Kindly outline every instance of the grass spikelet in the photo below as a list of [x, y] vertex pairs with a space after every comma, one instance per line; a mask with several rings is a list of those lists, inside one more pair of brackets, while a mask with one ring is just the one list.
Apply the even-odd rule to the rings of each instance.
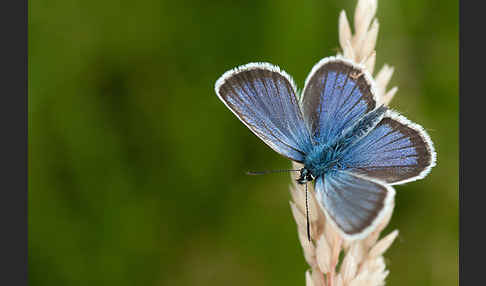
[[[392, 207], [383, 220], [369, 236], [360, 240], [346, 241], [332, 223], [328, 223], [327, 218], [315, 199], [313, 186], [309, 183], [308, 187], [310, 204], [311, 241], [307, 240], [305, 209], [305, 196], [300, 194], [305, 194], [305, 187], [294, 182], [290, 189], [293, 199], [290, 203], [293, 216], [297, 224], [298, 235], [303, 251], [305, 259], [310, 268], [305, 274], [306, 285], [321, 286], [319, 285], [332, 286], [340, 285], [345, 286], [351, 285], [362, 286], [383, 285], [388, 274], [384, 260], [383, 255], [398, 235], [398, 230], [393, 231], [378, 241], [379, 236], [388, 223], [392, 213]], [[297, 163], [293, 163], [296, 169], [302, 166]]]
[[[371, 75], [373, 75], [376, 56], [376, 44], [379, 28], [379, 23], [375, 16], [377, 8], [377, 0], [358, 0], [354, 16], [354, 35], [344, 10], [340, 13], [338, 29], [339, 31], [339, 41], [342, 51], [342, 56], [365, 65]], [[393, 73], [394, 69], [386, 64], [385, 64], [375, 77], [376, 81], [377, 97], [380, 103], [388, 105], [399, 88], [394, 87], [387, 92], [387, 86]]]

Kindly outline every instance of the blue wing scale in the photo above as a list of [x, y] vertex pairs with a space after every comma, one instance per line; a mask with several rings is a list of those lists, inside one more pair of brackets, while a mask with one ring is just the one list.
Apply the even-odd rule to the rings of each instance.
[[298, 162], [302, 162], [306, 153], [312, 144], [311, 138], [302, 116], [297, 100], [295, 88], [290, 76], [276, 67], [269, 64], [250, 64], [225, 73], [217, 82], [215, 89], [219, 97], [236, 116], [270, 147], [280, 154]]
[[404, 117], [399, 115], [395, 111], [388, 110], [386, 114], [381, 121], [377, 124], [375, 128], [353, 145], [349, 147], [342, 159], [345, 165], [354, 172], [383, 181], [389, 184], [399, 184], [422, 178], [426, 175], [435, 164], [435, 152], [429, 136], [420, 126], [411, 122]]
[[344, 171], [338, 171], [326, 174], [316, 179], [315, 187], [317, 198], [321, 205], [325, 210], [328, 215], [341, 231], [349, 238], [357, 238], [364, 237], [371, 231], [384, 215], [387, 208], [391, 207], [393, 203], [393, 197], [395, 193], [393, 188], [377, 181]]
[[343, 58], [325, 58], [315, 65], [308, 77], [303, 91], [302, 106], [304, 117], [315, 141], [324, 144], [329, 144], [336, 139], [348, 128], [352, 126], [363, 116], [372, 110], [376, 107], [376, 102], [370, 76], [365, 70], [349, 61], [344, 59]]

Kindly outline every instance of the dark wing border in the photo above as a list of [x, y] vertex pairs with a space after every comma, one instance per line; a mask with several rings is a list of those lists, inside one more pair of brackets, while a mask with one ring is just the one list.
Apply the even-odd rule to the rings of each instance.
[[303, 102], [304, 98], [305, 91], [308, 84], [311, 79], [320, 68], [325, 65], [331, 62], [341, 62], [347, 65], [355, 70], [360, 72], [364, 78], [369, 87], [371, 93], [376, 106], [378, 102], [376, 92], [375, 82], [373, 78], [364, 65], [356, 63], [350, 60], [338, 55], [339, 56], [333, 56], [324, 58], [314, 65], [310, 72], [306, 78], [304, 85], [304, 89], [302, 91], [300, 101]]

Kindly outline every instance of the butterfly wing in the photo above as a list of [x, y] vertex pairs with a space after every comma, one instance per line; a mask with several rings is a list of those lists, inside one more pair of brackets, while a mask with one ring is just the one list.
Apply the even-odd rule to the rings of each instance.
[[341, 58], [330, 57], [325, 58], [315, 65], [306, 80], [301, 101], [302, 109], [304, 117], [314, 139], [318, 142], [330, 144], [347, 128], [352, 126], [364, 115], [375, 108], [376, 102], [371, 77], [365, 69], [345, 59]]
[[315, 184], [316, 196], [327, 215], [343, 233], [346, 238], [351, 239], [360, 239], [367, 236], [376, 226], [382, 219], [386, 212], [386, 210], [392, 206], [395, 193], [393, 188], [375, 180], [366, 178], [346, 171], [338, 171], [326, 174], [317, 178]]
[[432, 142], [429, 136], [421, 126], [413, 123], [404, 117], [389, 109], [382, 119], [368, 134], [363, 137], [356, 143], [348, 148], [343, 158], [344, 165], [352, 171], [390, 184], [399, 184], [420, 179], [426, 176], [430, 170], [435, 165], [436, 155]]
[[303, 119], [296, 96], [296, 88], [290, 76], [275, 66], [265, 63], [252, 63], [227, 72], [216, 82], [215, 89], [218, 96], [233, 113], [254, 133], [275, 151], [286, 157], [298, 162], [302, 162], [306, 153], [312, 144], [309, 132]]

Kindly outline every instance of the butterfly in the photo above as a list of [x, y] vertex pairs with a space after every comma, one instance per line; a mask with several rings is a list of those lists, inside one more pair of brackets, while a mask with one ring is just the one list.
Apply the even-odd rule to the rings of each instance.
[[341, 57], [329, 57], [321, 60], [314, 66], [305, 81], [304, 88], [300, 95], [292, 78], [278, 67], [268, 63], [250, 63], [228, 71], [216, 81], [215, 90], [218, 97], [254, 134], [280, 155], [302, 164], [297, 182], [303, 184], [313, 181], [317, 200], [324, 212], [345, 238], [352, 240], [364, 238], [375, 228], [392, 204], [395, 192], [392, 186], [424, 178], [435, 164], [436, 154], [430, 137], [420, 125], [413, 123], [397, 112], [377, 103], [375, 84], [371, 76], [363, 66]]

